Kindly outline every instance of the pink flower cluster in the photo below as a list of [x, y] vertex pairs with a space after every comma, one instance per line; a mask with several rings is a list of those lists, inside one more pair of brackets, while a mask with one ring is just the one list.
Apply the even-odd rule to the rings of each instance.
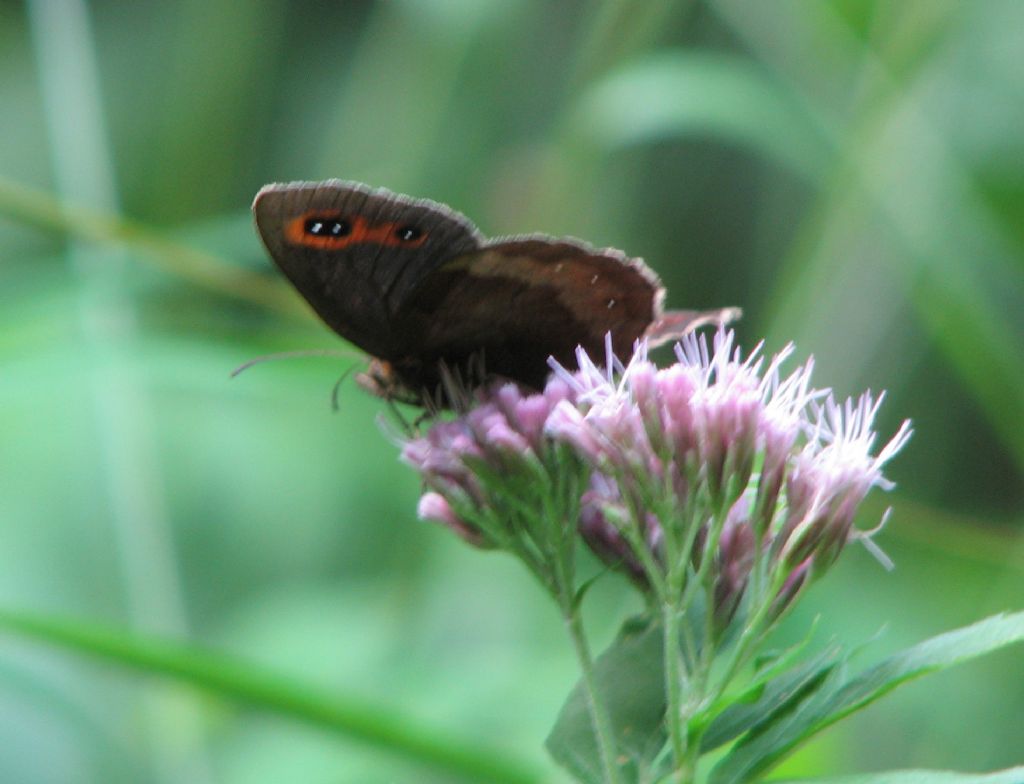
[[793, 596], [807, 579], [832, 563], [849, 539], [862, 534], [853, 527], [855, 510], [872, 487], [892, 487], [882, 474], [883, 465], [905, 444], [911, 433], [909, 421], [874, 455], [874, 422], [881, 399], [869, 394], [838, 404], [828, 391], [811, 388], [812, 360], [783, 377], [781, 367], [794, 350], [789, 346], [766, 363], [758, 347], [745, 358], [735, 346], [733, 331], [719, 331], [709, 348], [706, 338], [690, 335], [677, 346], [677, 362], [659, 370], [640, 345], [627, 367], [610, 355], [602, 368], [580, 350], [576, 372], [557, 366], [544, 393], [526, 394], [511, 384], [486, 391], [480, 404], [457, 419], [435, 424], [424, 436], [406, 442], [402, 458], [420, 472], [428, 491], [420, 501], [420, 517], [442, 522], [476, 545], [503, 546], [517, 534], [494, 517], [495, 510], [510, 509], [532, 497], [529, 489], [554, 483], [567, 454], [590, 475], [588, 485], [580, 489], [577, 526], [582, 539], [604, 560], [626, 570], [639, 585], [648, 586], [670, 571], [709, 572], [714, 583], [715, 613], [726, 623], [742, 596], [755, 560], [763, 555], [770, 568], [784, 570], [784, 592]]
[[503, 489], [515, 480], [528, 482], [544, 471], [541, 458], [549, 444], [545, 432], [545, 425], [554, 407], [573, 398], [572, 390], [563, 380], [553, 377], [542, 393], [524, 395], [520, 388], [510, 383], [485, 390], [479, 403], [465, 414], [453, 420], [436, 422], [424, 436], [406, 441], [403, 446], [401, 459], [421, 473], [427, 492], [420, 499], [418, 513], [420, 518], [441, 522], [473, 545], [483, 547], [504, 546], [506, 530], [499, 519], [489, 526], [486, 521], [500, 515], [514, 498], [506, 498]]

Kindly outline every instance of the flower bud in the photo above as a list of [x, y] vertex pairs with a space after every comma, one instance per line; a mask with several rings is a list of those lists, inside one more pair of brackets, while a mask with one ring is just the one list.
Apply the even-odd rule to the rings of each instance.
[[628, 516], [625, 509], [604, 500], [589, 490], [582, 498], [579, 528], [582, 539], [592, 551], [605, 563], [613, 568], [622, 569], [635, 581], [641, 584], [646, 584], [643, 567], [629, 544], [622, 535], [620, 527], [628, 524]]
[[697, 436], [694, 424], [694, 414], [691, 403], [694, 394], [697, 388], [697, 380], [692, 368], [680, 364], [676, 364], [668, 368], [658, 371], [656, 378], [658, 397], [660, 401], [660, 419], [663, 424], [666, 439], [669, 443], [678, 465], [683, 466], [691, 453], [697, 447]]
[[585, 460], [597, 469], [604, 467], [608, 459], [607, 450], [593, 429], [585, 419], [584, 414], [574, 405], [566, 400], [556, 405], [545, 423], [544, 432], [551, 439], [569, 444]]
[[427, 492], [420, 498], [417, 509], [419, 519], [440, 523], [453, 531], [464, 540], [476, 547], [484, 548], [488, 546], [486, 541], [480, 531], [475, 527], [457, 517], [448, 501], [440, 494], [436, 492]]
[[716, 557], [716, 569], [714, 595], [714, 610], [715, 627], [719, 632], [725, 629], [735, 614], [746, 587], [753, 564], [756, 544], [754, 532], [747, 517], [747, 501], [742, 497], [734, 505], [720, 535]]
[[769, 611], [769, 617], [773, 620], [778, 619], [794, 602], [808, 581], [813, 564], [813, 558], [808, 558], [790, 571], [772, 604]]

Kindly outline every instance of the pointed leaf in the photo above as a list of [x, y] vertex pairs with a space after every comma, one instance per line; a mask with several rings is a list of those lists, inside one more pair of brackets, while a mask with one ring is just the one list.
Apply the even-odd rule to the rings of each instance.
[[805, 700], [811, 692], [821, 686], [825, 678], [837, 664], [841, 653], [837, 647], [832, 646], [805, 663], [769, 681], [764, 687], [756, 701], [748, 704], [737, 702], [721, 713], [711, 724], [702, 739], [702, 751], [709, 751], [730, 741], [760, 724], [771, 721], [772, 717], [787, 710], [796, 702]]
[[[637, 781], [648, 763], [655, 757], [665, 743], [664, 716], [666, 706], [662, 658], [663, 638], [661, 625], [634, 620], [626, 622], [615, 641], [595, 661], [595, 674], [612, 726], [619, 755], [628, 759], [622, 770], [624, 781]], [[547, 747], [553, 758], [584, 782], [599, 782], [603, 780], [597, 744], [593, 731], [585, 689], [578, 683], [568, 698], [546, 742]]]
[[753, 728], [713, 770], [710, 780], [713, 784], [735, 784], [748, 781], [768, 770], [796, 745], [852, 712], [865, 706], [900, 684], [920, 675], [945, 668], [1024, 639], [1024, 612], [994, 616], [967, 627], [940, 635], [895, 655], [855, 677], [846, 679], [844, 665], [833, 670], [822, 685], [788, 713], [767, 724]]

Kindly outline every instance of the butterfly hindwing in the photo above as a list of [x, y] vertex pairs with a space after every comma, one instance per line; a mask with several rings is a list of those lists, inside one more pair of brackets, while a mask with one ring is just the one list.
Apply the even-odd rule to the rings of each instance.
[[[479, 250], [450, 260], [425, 277], [403, 308], [410, 332], [415, 332], [422, 355], [459, 358], [482, 352], [484, 369], [490, 374], [518, 379], [538, 387], [548, 372], [547, 358], [551, 356], [570, 367], [578, 345], [595, 355], [603, 353], [605, 334], [611, 331], [614, 350], [627, 357], [634, 342], [661, 313], [662, 290], [656, 277], [642, 262], [612, 250], [598, 250], [573, 240], [530, 237], [489, 243]], [[440, 314], [458, 314], [456, 318], [444, 318]]]

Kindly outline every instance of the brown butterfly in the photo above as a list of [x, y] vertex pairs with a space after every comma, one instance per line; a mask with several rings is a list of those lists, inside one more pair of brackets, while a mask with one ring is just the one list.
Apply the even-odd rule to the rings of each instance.
[[274, 261], [329, 327], [376, 359], [361, 382], [382, 396], [417, 401], [434, 397], [447, 373], [478, 383], [497, 376], [535, 388], [542, 387], [549, 372], [548, 357], [574, 368], [576, 347], [581, 346], [593, 357], [603, 357], [608, 332], [616, 355], [626, 361], [641, 337], [653, 346], [675, 339], [704, 324], [729, 322], [740, 315], [736, 308], [701, 311], [663, 311], [664, 289], [655, 273], [641, 261], [612, 248], [598, 249], [574, 239], [533, 235], [486, 239], [467, 218], [444, 205], [344, 180], [267, 185], [258, 192], [253, 205], [258, 232]]

